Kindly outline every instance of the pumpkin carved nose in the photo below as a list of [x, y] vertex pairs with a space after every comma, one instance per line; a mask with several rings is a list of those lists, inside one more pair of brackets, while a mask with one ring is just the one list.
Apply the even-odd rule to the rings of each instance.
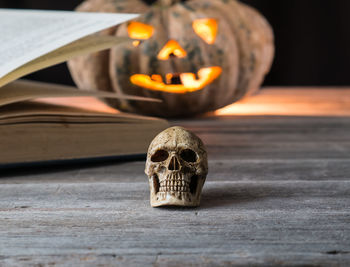
[[160, 51], [157, 56], [159, 60], [168, 60], [170, 56], [171, 57], [175, 57], [182, 58], [186, 56], [187, 55], [186, 51], [182, 48], [178, 42], [174, 40], [169, 40], [165, 45]]

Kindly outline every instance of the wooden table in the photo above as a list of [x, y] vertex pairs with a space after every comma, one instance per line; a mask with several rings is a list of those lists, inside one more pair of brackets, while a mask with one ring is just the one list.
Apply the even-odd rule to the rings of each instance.
[[172, 121], [172, 124], [185, 126], [197, 133], [207, 145], [209, 156], [209, 174], [204, 189], [201, 207], [193, 209], [173, 208], [150, 208], [148, 182], [144, 172], [144, 161], [95, 163], [80, 166], [46, 167], [2, 172], [0, 181], [0, 266], [121, 265], [145, 266], [154, 265], [182, 266], [191, 264], [208, 266], [225, 265], [350, 266], [350, 90], [340, 89], [292, 89], [266, 89], [259, 95], [236, 104], [242, 108], [220, 110], [225, 116], [212, 116], [184, 121]]

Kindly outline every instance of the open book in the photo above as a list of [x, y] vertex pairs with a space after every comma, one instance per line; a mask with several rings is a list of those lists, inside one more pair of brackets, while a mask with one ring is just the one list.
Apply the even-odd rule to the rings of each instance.
[[158, 101], [153, 99], [102, 92], [80, 91], [73, 87], [36, 82], [20, 81], [14, 81], [27, 74], [52, 65], [63, 62], [73, 57], [86, 53], [90, 53], [109, 48], [119, 43], [129, 41], [123, 38], [98, 36], [92, 34], [99, 31], [119, 24], [135, 17], [133, 14], [121, 14], [81, 13], [58, 11], [44, 11], [0, 9], [0, 130], [0, 166], [15, 163], [50, 161], [124, 155], [141, 154], [146, 153], [148, 144], [154, 136], [169, 125], [165, 120], [121, 113], [103, 104], [98, 98], [107, 97], [131, 99], [137, 101]]
[[30, 73], [65, 61], [73, 57], [102, 50], [107, 49], [122, 42], [131, 41], [126, 38], [107, 36], [98, 36], [92, 34], [127, 21], [138, 16], [134, 14], [88, 13], [64, 11], [46, 11], [30, 10], [0, 9], [0, 87], [25, 75]]

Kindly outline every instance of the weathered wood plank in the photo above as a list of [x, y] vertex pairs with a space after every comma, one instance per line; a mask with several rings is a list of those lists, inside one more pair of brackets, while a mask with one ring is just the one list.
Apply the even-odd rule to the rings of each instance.
[[[0, 262], [7, 262], [26, 258], [32, 261], [58, 254], [65, 257], [97, 258], [101, 257], [110, 258], [114, 255], [128, 258], [134, 256], [149, 262], [160, 261], [159, 255], [164, 262], [180, 262], [193, 255], [196, 263], [200, 263], [195, 257], [204, 258], [222, 265], [225, 261], [245, 263], [263, 262], [269, 257], [272, 261], [290, 264], [301, 255], [307, 260], [303, 263], [315, 263], [311, 260], [316, 257], [319, 263], [327, 264], [344, 263], [350, 259], [350, 212], [349, 207], [350, 181], [328, 182], [315, 181], [299, 182], [284, 182], [208, 182], [203, 197], [203, 205], [198, 209], [153, 209], [148, 204], [148, 194], [147, 183], [118, 183], [46, 184], [3, 185], [0, 189], [0, 256]], [[340, 252], [336, 255], [332, 254], [335, 250]]]
[[[209, 161], [209, 168], [208, 181], [280, 181], [303, 181], [312, 180], [329, 181], [350, 180], [350, 158], [348, 159], [232, 159], [213, 159]], [[75, 183], [91, 183], [91, 184], [103, 182], [108, 183], [122, 182], [126, 183], [143, 182], [147, 180], [144, 170], [145, 165], [145, 161], [135, 161], [133, 162], [125, 162], [119, 163], [111, 162], [103, 164], [87, 164], [78, 166], [56, 166], [28, 169], [20, 171], [12, 170], [3, 171], [0, 175], [0, 184], [28, 184]]]
[[204, 141], [210, 154], [217, 159], [281, 159], [285, 159], [289, 158], [294, 159], [309, 159], [350, 158], [350, 118], [346, 117], [334, 118], [287, 117], [256, 117], [245, 116], [241, 117], [224, 117], [217, 119], [206, 119], [185, 122], [175, 121], [174, 124], [179, 124], [189, 128], [196, 132]]

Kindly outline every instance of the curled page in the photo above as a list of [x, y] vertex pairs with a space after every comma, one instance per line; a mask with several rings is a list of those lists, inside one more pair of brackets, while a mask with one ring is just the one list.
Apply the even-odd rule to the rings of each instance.
[[[1, 79], [5, 76], [26, 64], [36, 59], [82, 38], [102, 30], [119, 24], [139, 16], [135, 14], [90, 13], [85, 13], [66, 11], [46, 11], [30, 10], [0, 9], [0, 86], [14, 79], [9, 79], [1, 84]], [[36, 70], [29, 71], [28, 69], [23, 75]], [[58, 63], [56, 59], [51, 65]], [[102, 46], [104, 50], [109, 47]], [[110, 48], [113, 44], [110, 41]]]
[[64, 62], [72, 58], [77, 56], [95, 52], [110, 48], [122, 42], [131, 41], [127, 38], [118, 37], [110, 36], [106, 36], [90, 35], [55, 50], [37, 58], [29, 62], [24, 64], [0, 78], [0, 87], [1, 87], [19, 78], [36, 71], [57, 64]]

